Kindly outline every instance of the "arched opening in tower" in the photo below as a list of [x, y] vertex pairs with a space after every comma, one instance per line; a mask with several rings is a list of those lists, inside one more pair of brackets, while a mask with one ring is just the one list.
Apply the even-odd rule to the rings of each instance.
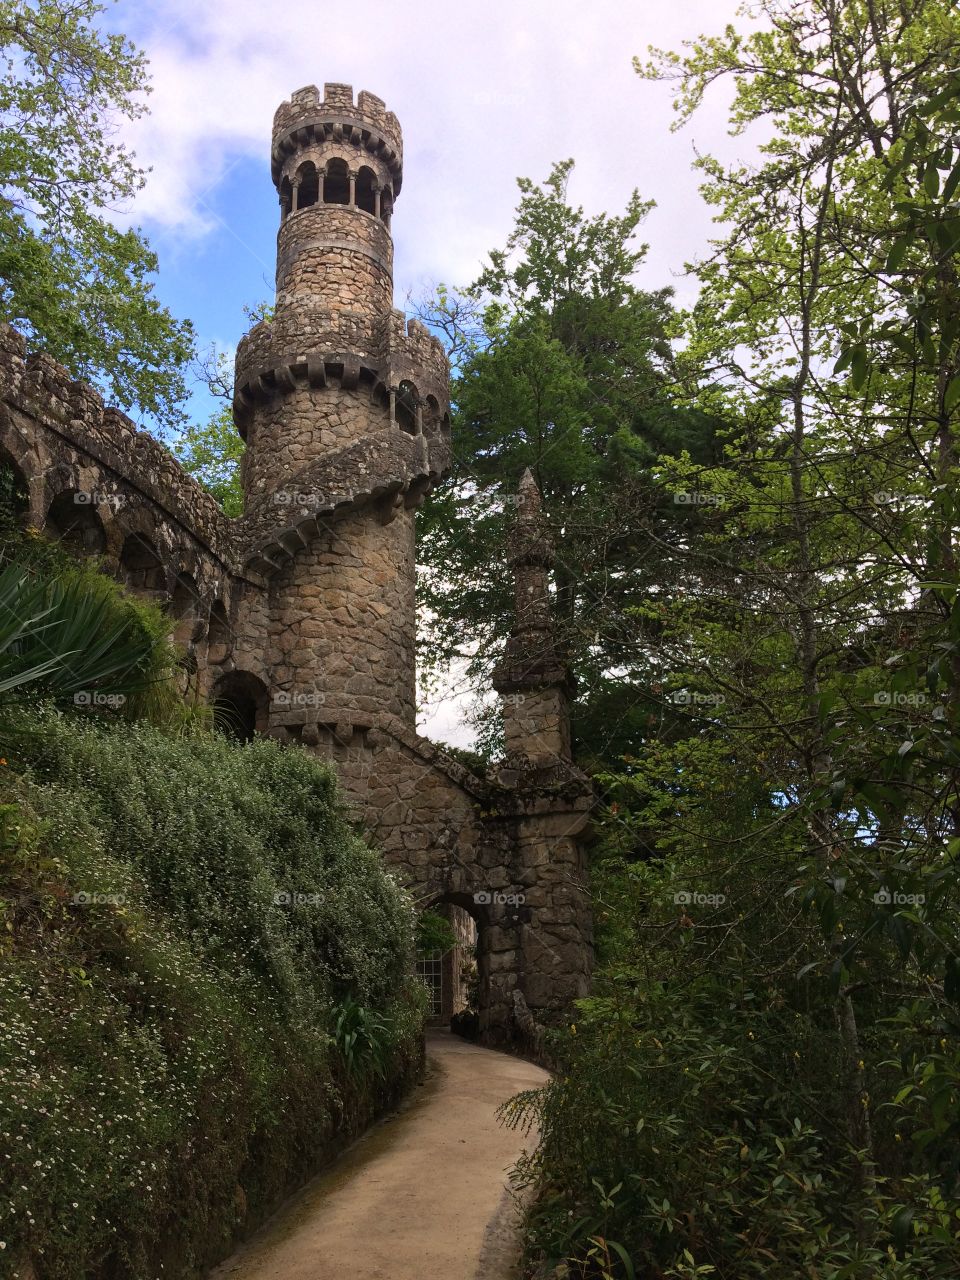
[[317, 204], [319, 197], [319, 177], [315, 165], [308, 161], [301, 165], [297, 172], [298, 185], [297, 194], [297, 209], [306, 208]]
[[432, 435], [439, 431], [440, 421], [440, 407], [437, 398], [431, 394], [426, 397], [423, 408], [423, 428], [426, 433]]
[[132, 533], [125, 538], [122, 548], [119, 562], [121, 579], [128, 588], [135, 591], [162, 592], [166, 587], [166, 577], [161, 560], [154, 544], [144, 534]]
[[375, 190], [376, 186], [376, 177], [372, 169], [364, 165], [358, 172], [356, 184], [356, 206], [371, 215], [375, 214], [376, 208]]
[[266, 686], [254, 674], [244, 671], [234, 671], [223, 676], [214, 686], [211, 699], [215, 729], [243, 743], [252, 741], [255, 735], [266, 732], [268, 725], [269, 696]]
[[396, 408], [395, 413], [397, 425], [403, 430], [411, 434], [417, 434], [417, 414], [418, 396], [417, 389], [411, 381], [403, 380], [399, 385], [396, 395]]
[[104, 554], [107, 542], [105, 531], [96, 507], [89, 500], [92, 495], [71, 489], [58, 494], [51, 504], [46, 517], [44, 532], [61, 543], [68, 551], [79, 556], [94, 556]]
[[292, 185], [289, 177], [284, 176], [281, 181], [279, 190], [281, 210], [281, 220], [285, 219], [290, 213], [292, 209]]
[[349, 175], [346, 161], [336, 157], [330, 161], [327, 166], [324, 187], [324, 202], [328, 204], [349, 204], [350, 188]]

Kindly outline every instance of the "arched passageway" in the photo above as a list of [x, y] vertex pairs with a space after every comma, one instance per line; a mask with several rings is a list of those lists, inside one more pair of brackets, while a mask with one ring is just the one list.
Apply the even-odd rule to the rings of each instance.
[[90, 500], [91, 495], [74, 490], [69, 490], [59, 494], [52, 502], [46, 518], [45, 531], [48, 536], [60, 541], [66, 549], [79, 556], [102, 555], [105, 551], [107, 542], [104, 527], [97, 509]]
[[418, 953], [417, 972], [428, 989], [428, 1020], [435, 1025], [449, 1026], [453, 1018], [468, 1019], [478, 1026], [482, 987], [481, 960], [480, 915], [477, 904], [465, 893], [449, 893], [434, 900], [427, 909], [444, 919], [456, 940], [453, 946], [440, 950]]
[[242, 742], [251, 742], [255, 734], [266, 732], [269, 707], [269, 693], [264, 683], [251, 673], [243, 671], [234, 671], [223, 676], [214, 686], [211, 699], [216, 728]]

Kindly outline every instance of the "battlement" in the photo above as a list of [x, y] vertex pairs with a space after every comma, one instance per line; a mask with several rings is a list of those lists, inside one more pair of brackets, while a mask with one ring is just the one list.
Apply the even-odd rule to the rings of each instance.
[[384, 356], [389, 362], [392, 382], [408, 379], [417, 385], [422, 394], [439, 394], [445, 409], [448, 392], [449, 365], [443, 343], [417, 318], [407, 319], [403, 311], [393, 308], [387, 318], [384, 346]]
[[49, 433], [112, 477], [110, 484], [126, 483], [170, 515], [182, 526], [221, 557], [228, 558], [232, 537], [230, 520], [221, 511], [214, 499], [185, 471], [175, 457], [149, 433], [140, 430], [128, 416], [116, 407], [105, 405], [101, 394], [91, 385], [75, 380], [69, 371], [46, 353], [29, 353], [23, 336], [8, 324], [0, 323], [0, 382], [2, 403]]
[[399, 190], [402, 178], [402, 133], [396, 114], [386, 110], [383, 100], [366, 90], [360, 92], [355, 103], [352, 86], [341, 84], [325, 84], [322, 97], [316, 85], [306, 86], [296, 91], [278, 107], [274, 117], [272, 140], [272, 170], [274, 182], [278, 182], [284, 158], [299, 146], [332, 137], [345, 140], [378, 156], [387, 164], [393, 177], [395, 195]]

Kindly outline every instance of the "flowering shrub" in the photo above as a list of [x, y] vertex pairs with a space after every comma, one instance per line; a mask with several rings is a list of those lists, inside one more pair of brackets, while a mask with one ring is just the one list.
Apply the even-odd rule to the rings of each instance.
[[[399, 1092], [418, 1060], [422, 1004], [412, 980], [413, 912], [407, 899], [342, 816], [331, 770], [302, 753], [263, 740], [242, 748], [214, 734], [177, 739], [149, 726], [76, 721], [48, 711], [20, 720], [0, 771], [0, 1256], [17, 1271], [30, 1259], [46, 1280], [198, 1275]], [[336, 1039], [337, 1014], [352, 1001], [364, 1007], [378, 1027], [378, 1072], [351, 1072]]]

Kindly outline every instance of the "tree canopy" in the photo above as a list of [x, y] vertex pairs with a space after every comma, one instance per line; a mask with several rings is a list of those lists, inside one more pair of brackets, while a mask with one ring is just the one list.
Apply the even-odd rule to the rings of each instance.
[[178, 321], [156, 300], [152, 281], [158, 260], [139, 231], [121, 226], [119, 216], [146, 178], [119, 134], [121, 122], [141, 116], [149, 87], [145, 59], [123, 35], [106, 33], [101, 24], [106, 8], [94, 0], [0, 0], [0, 315], [25, 333], [32, 345], [62, 361], [76, 376], [101, 383], [113, 401], [168, 426], [182, 422], [186, 368], [195, 347], [190, 322]]

